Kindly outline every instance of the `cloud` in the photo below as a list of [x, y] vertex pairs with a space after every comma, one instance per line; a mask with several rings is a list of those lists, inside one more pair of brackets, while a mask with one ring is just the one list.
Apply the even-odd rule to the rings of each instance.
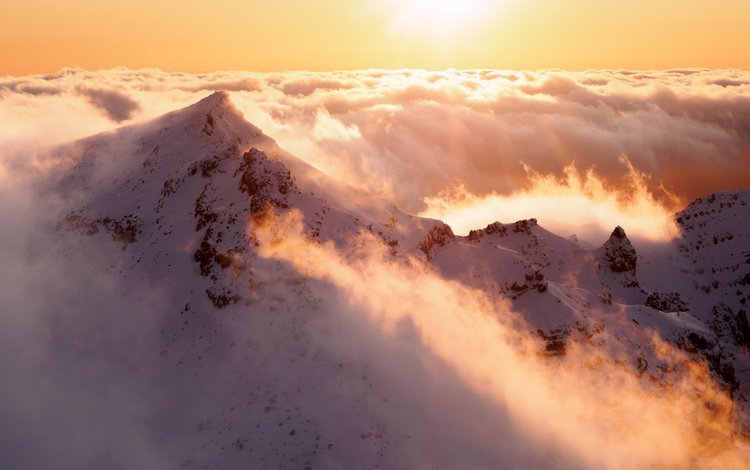
[[[435, 357], [443, 364], [434, 368], [450, 370], [478, 396], [487, 399], [486, 419], [458, 431], [473, 434], [479, 429], [492, 438], [478, 445], [484, 453], [500, 447], [508, 468], [621, 468], [625, 461], [630, 468], [685, 468], [696, 464], [741, 469], [745, 459], [733, 443], [730, 419], [732, 404], [712, 382], [705, 367], [686, 362], [681, 352], [642, 329], [639, 345], [651, 344], [650, 361], [682, 364], [674, 388], [662, 388], [639, 378], [634, 365], [629, 365], [626, 344], [604, 332], [592, 341], [600, 345], [597, 356], [585, 342], [573, 346], [558, 363], [532, 353], [542, 346], [523, 332], [528, 330], [504, 301], [493, 301], [484, 293], [444, 279], [424, 267], [420, 261], [394, 262], [387, 248], [373, 236], [364, 235], [343, 248], [311, 241], [305, 234], [300, 213], [291, 213], [251, 227], [260, 244], [261, 256], [286, 261], [303, 274], [337, 287], [344, 302], [338, 308], [346, 314], [365, 318], [371, 328], [397, 341], [408, 330], [419, 354]], [[397, 361], [382, 364], [374, 357], [373, 362], [393, 374], [408, 374]], [[428, 394], [445, 395], [449, 390], [429, 390]], [[477, 399], [452, 398], [463, 404]], [[350, 335], [348, 341], [357, 343], [357, 335]], [[425, 460], [415, 466], [427, 466], [432, 462]], [[464, 465], [471, 458], [462, 454]], [[443, 410], [431, 409], [432, 413], [441, 414]]]
[[40, 95], [56, 95], [62, 92], [60, 89], [56, 87], [43, 84], [25, 83], [16, 83], [11, 82], [0, 85], [0, 90], [4, 89], [9, 91], [37, 96]]
[[[717, 190], [744, 188], [750, 179], [750, 79], [746, 71], [697, 69], [656, 71], [607, 70], [578, 72], [552, 71], [454, 70], [437, 72], [418, 70], [371, 70], [324, 73], [293, 72], [266, 74], [247, 72], [218, 72], [207, 74], [168, 73], [153, 69], [140, 70], [116, 69], [93, 72], [68, 68], [51, 76], [6, 77], [0, 84], [1, 116], [6, 125], [0, 132], [0, 143], [10, 148], [40, 140], [50, 145], [112, 127], [110, 119], [120, 122], [153, 117], [196, 101], [208, 90], [227, 89], [247, 118], [293, 153], [339, 179], [394, 200], [402, 208], [416, 213], [427, 209], [425, 201], [459, 185], [478, 198], [494, 195], [507, 196], [534, 186], [525, 168], [550, 177], [564, 178], [567, 167], [573, 163], [582, 174], [590, 171], [609, 188], [617, 188], [627, 172], [618, 159], [626, 154], [634, 169], [648, 176], [646, 190], [666, 213], [675, 211], [696, 198]], [[103, 117], [95, 118], [83, 105], [93, 100]], [[93, 90], [118, 91], [83, 95], [78, 93], [82, 82]], [[600, 222], [614, 226], [621, 222], [613, 219]], [[527, 214], [542, 219], [545, 214]]]
[[353, 88], [355, 85], [349, 82], [336, 79], [312, 76], [302, 79], [295, 79], [283, 82], [279, 84], [280, 88], [284, 94], [291, 96], [300, 97], [308, 96], [319, 90], [345, 90]]
[[[146, 390], [140, 388], [146, 375], [148, 348], [140, 349], [155, 318], [148, 313], [163, 310], [163, 299], [158, 289], [147, 291], [140, 288], [125, 294], [116, 277], [103, 274], [112, 263], [107, 246], [85, 243], [86, 256], [75, 255], [80, 245], [66, 245], [64, 236], [49, 229], [69, 201], [62, 201], [54, 194], [37, 192], [49, 174], [22, 168], [9, 169], [0, 161], [0, 216], [5, 222], [0, 229], [0, 261], [4, 267], [0, 272], [0, 296], [4, 300], [0, 313], [0, 370], [12, 379], [0, 383], [0, 414], [3, 424], [0, 428], [0, 465], [9, 468], [87, 468], [103, 465], [109, 468], [127, 468], [133, 464], [151, 467], [165, 465], [163, 457], [148, 439], [149, 431], [140, 418], [154, 403], [140, 397], [147, 396]], [[122, 321], [139, 315], [142, 321]], [[132, 311], [128, 304], [140, 306]], [[74, 249], [64, 253], [63, 247]]]
[[[523, 166], [531, 183], [530, 187], [507, 195], [491, 194], [481, 197], [471, 194], [462, 185], [448, 190], [435, 197], [426, 198], [427, 209], [419, 215], [446, 221], [457, 234], [468, 234], [470, 230], [482, 227], [487, 221], [488, 214], [500, 220], [522, 220], [530, 214], [540, 214], [539, 223], [547, 229], [564, 236], [573, 235], [596, 246], [607, 237], [612, 228], [611, 221], [618, 220], [620, 225], [628, 227], [628, 232], [631, 237], [655, 241], [669, 240], [680, 234], [670, 211], [648, 191], [648, 176], [636, 170], [625, 154], [620, 159], [626, 172], [616, 186], [608, 186], [591, 170], [582, 175], [573, 163], [566, 167], [562, 178], [540, 174], [527, 166]], [[675, 197], [664, 190], [662, 199], [671, 200]]]
[[731, 87], [740, 86], [748, 84], [748, 82], [743, 80], [722, 79], [718, 79], [710, 82], [710, 83], [724, 87]]
[[78, 92], [87, 98], [91, 104], [97, 108], [113, 121], [118, 123], [130, 119], [139, 108], [139, 104], [121, 91], [113, 90], [79, 87]]

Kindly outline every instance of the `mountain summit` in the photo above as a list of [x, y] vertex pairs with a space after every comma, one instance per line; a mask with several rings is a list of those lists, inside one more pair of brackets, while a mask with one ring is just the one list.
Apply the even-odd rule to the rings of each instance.
[[[748, 337], [746, 306], [750, 296], [746, 251], [750, 230], [729, 223], [732, 218], [750, 219], [750, 192], [715, 194], [677, 215], [685, 235], [679, 240], [637, 252], [621, 226], [595, 251], [545, 230], [535, 219], [493, 224], [460, 237], [444, 223], [407, 214], [389, 203], [329, 178], [286, 152], [243, 117], [225, 93], [217, 92], [186, 108], [147, 122], [79, 141], [58, 150], [74, 159], [70, 169], [53, 184], [53, 191], [68, 196], [70, 206], [56, 223], [64, 254], [99, 246], [108, 259], [104, 272], [115, 271], [124, 289], [146, 283], [163, 297], [163, 307], [151, 312], [156, 344], [144, 348], [155, 395], [172, 399], [158, 404], [162, 424], [152, 432], [167, 444], [164, 458], [173, 466], [315, 468], [402, 467], [412, 445], [438, 447], [449, 444], [426, 432], [434, 423], [417, 419], [405, 425], [399, 411], [421, 401], [413, 391], [378, 377], [383, 371], [368, 365], [371, 350], [391, 355], [364, 332], [357, 351], [337, 336], [346, 325], [360, 332], [361, 320], [335, 314], [344, 302], [328, 283], [305, 277], [287, 263], [259, 256], [256, 223], [266, 215], [299, 211], [307, 240], [345, 251], [363, 233], [380, 242], [391, 263], [402, 263], [479, 290], [496, 302], [507, 302], [542, 344], [538, 353], [551, 358], [565, 355], [571, 343], [623, 348], [641, 375], [666, 384], [671, 380], [668, 366], [653, 358], [646, 330], [652, 328], [698, 362], [704, 362], [735, 398], [737, 423], [747, 426], [743, 416], [750, 380], [746, 351]], [[412, 339], [403, 347], [404, 355], [420, 340], [407, 324], [396, 333]], [[456, 436], [458, 448], [477, 450], [469, 437]], [[429, 374], [418, 367], [420, 380], [429, 380]]]

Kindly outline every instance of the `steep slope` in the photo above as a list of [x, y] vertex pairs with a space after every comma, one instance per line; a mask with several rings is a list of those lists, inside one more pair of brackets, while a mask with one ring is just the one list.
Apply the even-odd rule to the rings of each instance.
[[552, 355], [564, 354], [568, 341], [590, 341], [593, 336], [605, 333], [610, 344], [631, 351], [630, 360], [638, 360], [644, 373], [659, 376], [659, 365], [649, 361], [648, 331], [652, 329], [700, 362], [706, 363], [716, 377], [735, 397], [737, 418], [748, 434], [748, 393], [750, 364], [747, 353], [750, 338], [745, 303], [749, 300], [747, 282], [748, 230], [736, 222], [750, 219], [750, 192], [737, 192], [713, 195], [697, 201], [675, 217], [683, 230], [683, 236], [666, 244], [644, 245], [644, 253], [640, 254], [621, 227], [616, 227], [602, 246], [590, 251], [572, 241], [555, 235], [539, 227], [534, 219], [508, 224], [495, 223], [462, 237], [450, 237], [430, 259], [442, 274], [511, 300], [515, 308], [547, 343], [547, 352]]
[[[348, 257], [360, 234], [369, 234], [386, 247], [394, 264], [416, 259], [421, 269], [481, 290], [499, 303], [507, 301], [522, 318], [529, 333], [541, 338], [541, 353], [550, 358], [564, 355], [571, 341], [602, 350], [623, 351], [618, 358], [656, 382], [669, 383], [670, 371], [647, 338], [649, 327], [703, 361], [743, 400], [746, 365], [745, 322], [739, 311], [749, 296], [740, 260], [749, 235], [746, 228], [729, 233], [732, 219], [750, 220], [743, 203], [747, 194], [728, 194], [691, 205], [682, 215], [685, 236], [673, 245], [650, 247], [642, 254], [619, 226], [599, 249], [591, 250], [547, 231], [533, 219], [507, 224], [496, 222], [461, 238], [440, 221], [415, 217], [378, 198], [331, 179], [276, 146], [272, 139], [244, 120], [224, 93], [216, 93], [189, 107], [149, 122], [76, 142], [58, 151], [72, 162], [46, 192], [68, 199], [56, 225], [60, 239], [59, 258], [72, 260], [94, 251], [104, 253], [105, 263], [92, 263], [102, 276], [114, 276], [126, 292], [149, 287], [164, 297], [157, 307], [145, 306], [156, 345], [149, 344], [144, 384], [153, 392], [151, 439], [162, 444], [159, 456], [171, 466], [235, 468], [241, 465], [257, 468], [407, 468], [417, 466], [494, 468], [519, 442], [487, 445], [479, 420], [500, 414], [448, 372], [441, 375], [441, 361], [414, 353], [423, 339], [408, 325], [400, 325], [392, 336], [377, 334], [347, 309], [348, 299], [327, 283], [306, 278], [288, 264], [258, 255], [257, 231], [268, 215], [300, 211], [307, 238], [321, 244], [330, 243]], [[429, 431], [442, 423], [429, 409], [453, 409], [452, 397], [468, 397], [465, 411], [451, 418], [460, 432], [441, 436]], [[447, 389], [445, 397], [425, 397], [424, 389]], [[405, 364], [396, 373], [382, 364]], [[705, 218], [719, 221], [717, 226], [700, 225]], [[75, 324], [62, 331], [75, 337]]]
[[[110, 254], [99, 275], [118, 278], [124, 291], [136, 291], [146, 285], [165, 296], [160, 307], [150, 307], [145, 321], [156, 324], [157, 346], [149, 346], [148, 375], [159, 379], [153, 392], [162, 420], [151, 438], [165, 444], [162, 458], [176, 466], [234, 468], [238, 466], [296, 468], [366, 465], [392, 467], [406, 457], [407, 446], [384, 455], [390, 441], [408, 442], [421, 428], [433, 426], [419, 419], [404, 423], [397, 410], [415, 395], [399, 391], [400, 385], [364, 357], [395, 363], [399, 345], [390, 345], [340, 310], [345, 303], [331, 287], [303, 277], [288, 265], [257, 256], [254, 228], [268, 212], [301, 211], [309, 238], [346, 248], [357, 233], [369, 233], [388, 246], [394, 259], [423, 254], [426, 234], [442, 223], [413, 216], [324, 176], [276, 147], [273, 141], [242, 119], [225, 94], [217, 93], [192, 106], [149, 122], [72, 144], [59, 152], [74, 156], [70, 170], [52, 183], [49, 194], [64, 194], [71, 209], [60, 217], [57, 228], [61, 243], [58, 256], [71, 260], [99, 250]], [[359, 331], [363, 353], [351, 354], [348, 337], [336, 339], [339, 331]], [[425, 385], [435, 380], [426, 364], [410, 364], [412, 373], [423, 369], [421, 380]], [[459, 439], [466, 450], [475, 448], [468, 436]], [[337, 195], [342, 202], [321, 196], [323, 191]], [[438, 442], [418, 444], [427, 448]], [[303, 178], [287, 169], [296, 168]]]
[[750, 397], [750, 358], [747, 351], [750, 346], [750, 330], [747, 314], [750, 295], [750, 238], [747, 222], [750, 218], [750, 191], [716, 193], [697, 200], [675, 216], [683, 234], [667, 246], [651, 247], [645, 254], [641, 279], [654, 290], [647, 300], [648, 304], [665, 311], [688, 311], [705, 325], [707, 330], [700, 336], [687, 337], [684, 348], [703, 354], [715, 372], [734, 390], [737, 406], [747, 410]]
[[[313, 237], [345, 244], [353, 233], [371, 231], [398, 251], [403, 246], [415, 249], [422, 235], [439, 222], [413, 217], [385, 204], [375, 209], [378, 200], [372, 197], [366, 201], [356, 190], [331, 180], [278, 148], [273, 141], [243, 119], [224, 93], [215, 93], [196, 104], [143, 125], [124, 129], [113, 135], [103, 135], [74, 144], [73, 148], [82, 155], [66, 176], [56, 183], [56, 191], [63, 193], [78, 192], [78, 208], [66, 215], [59, 228], [99, 236], [110, 236], [122, 246], [132, 266], [148, 259], [149, 276], [163, 276], [166, 271], [173, 272], [175, 262], [188, 272], [191, 261], [211, 285], [207, 290], [217, 306], [236, 298], [226, 284], [236, 285], [248, 262], [242, 259], [252, 255], [252, 238], [246, 231], [248, 222], [270, 208], [285, 209], [292, 207], [301, 210]], [[364, 200], [360, 211], [343, 210], [337, 199], [325, 198], [299, 188], [319, 188], [322, 184], [345, 201]], [[304, 170], [305, 179], [301, 182], [289, 171], [288, 166]], [[186, 249], [193, 253], [192, 260], [183, 256]], [[219, 279], [223, 271], [233, 273]]]

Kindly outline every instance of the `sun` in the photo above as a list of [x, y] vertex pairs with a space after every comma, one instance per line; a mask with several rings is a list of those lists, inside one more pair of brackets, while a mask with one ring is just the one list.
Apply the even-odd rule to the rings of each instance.
[[421, 36], [428, 35], [435, 39], [450, 39], [460, 34], [469, 32], [471, 28], [478, 26], [489, 13], [492, 7], [499, 2], [487, 0], [384, 0], [392, 10], [391, 30], [397, 33], [409, 36]]

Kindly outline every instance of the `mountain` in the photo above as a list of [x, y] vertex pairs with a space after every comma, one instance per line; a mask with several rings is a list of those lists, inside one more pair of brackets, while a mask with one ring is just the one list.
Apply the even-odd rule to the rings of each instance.
[[[535, 219], [490, 224], [459, 237], [444, 223], [403, 212], [389, 202], [332, 179], [279, 148], [274, 141], [244, 119], [225, 93], [216, 93], [191, 106], [156, 119], [75, 142], [55, 150], [59, 159], [69, 163], [43, 190], [48, 197], [64, 201], [54, 223], [57, 240], [52, 257], [65, 264], [89, 255], [94, 276], [115, 278], [118, 292], [129, 293], [107, 303], [126, 342], [100, 343], [83, 321], [103, 327], [96, 311], [56, 320], [60, 361], [69, 365], [82, 355], [100, 357], [111, 379], [100, 384], [100, 364], [72, 374], [111, 393], [122, 388], [145, 403], [125, 427], [159, 445], [142, 462], [160, 461], [165, 468], [410, 468], [414, 467], [493, 468], [507, 456], [513, 444], [489, 445], [479, 436], [484, 427], [475, 421], [489, 409], [450, 374], [438, 374], [440, 361], [413, 353], [421, 338], [406, 325], [398, 338], [376, 335], [346, 307], [347, 299], [326, 281], [305, 276], [288, 263], [260, 254], [258, 232], [271, 216], [300, 212], [307, 240], [356, 256], [351, 240], [368, 233], [384, 247], [393, 263], [406, 263], [482, 292], [495, 302], [506, 302], [522, 317], [524, 329], [539, 341], [539, 353], [552, 362], [577, 344], [626, 351], [625, 359], [640, 375], [668, 385], [672, 376], [647, 335], [651, 328], [698, 363], [704, 363], [733, 399], [737, 438], [750, 437], [747, 400], [750, 396], [748, 300], [750, 295], [750, 227], [737, 221], [750, 221], [750, 191], [719, 193], [698, 200], [675, 216], [683, 234], [672, 242], [639, 246], [628, 238], [625, 227], [615, 227], [610, 237], [594, 250], [545, 230]], [[435, 433], [442, 420], [430, 410], [450, 408], [453, 397], [464, 399], [464, 415], [451, 416], [458, 432]], [[114, 453], [85, 462], [126, 468]], [[544, 468], [551, 457], [529, 449], [528, 458]], [[152, 292], [153, 300], [131, 299], [130, 292]], [[443, 389], [446, 397], [428, 398], [424, 390]], [[61, 455], [61, 469], [79, 463]], [[402, 363], [395, 372], [384, 364]]]
[[[415, 217], [333, 180], [279, 149], [273, 141], [243, 119], [224, 93], [215, 93], [194, 105], [141, 126], [122, 129], [114, 135], [97, 136], [72, 145], [81, 158], [55, 185], [55, 190], [64, 193], [79, 191], [77, 208], [64, 216], [57, 229], [111, 238], [118, 243], [131, 266], [148, 259], [147, 275], [158, 278], [182, 271], [181, 279], [192, 279], [196, 266], [201, 276], [193, 290], [203, 291], [217, 309], [239, 301], [242, 297], [232, 288], [251, 280], [247, 259], [255, 259], [252, 237], [248, 237], [247, 222], [271, 209], [297, 208], [302, 211], [308, 229], [315, 238], [343, 243], [358, 230], [376, 234], [397, 252], [403, 247], [414, 247], [439, 222]], [[126, 158], [109, 154], [123, 147], [133, 148]], [[187, 246], [193, 257], [183, 256]], [[129, 276], [134, 272], [124, 269], [122, 275]], [[102, 163], [107, 157], [117, 161]]]

